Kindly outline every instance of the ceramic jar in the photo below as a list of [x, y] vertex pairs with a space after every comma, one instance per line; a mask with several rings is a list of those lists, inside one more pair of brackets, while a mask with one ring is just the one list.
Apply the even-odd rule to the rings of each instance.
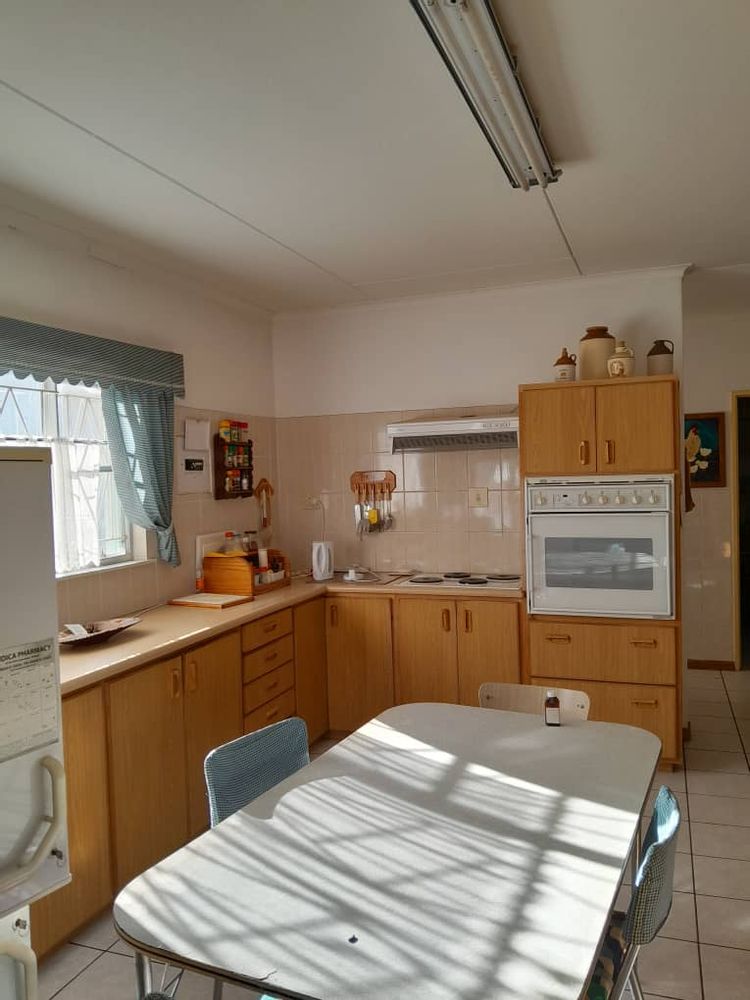
[[609, 334], [607, 326], [595, 326], [587, 328], [586, 335], [579, 341], [578, 358], [578, 371], [580, 380], [606, 379], [608, 374], [607, 363], [615, 348], [615, 337]]
[[576, 366], [577, 356], [574, 354], [569, 355], [566, 347], [563, 347], [561, 355], [554, 364], [554, 377], [555, 381], [575, 381], [576, 375]]
[[607, 362], [607, 368], [610, 377], [628, 377], [633, 375], [635, 366], [635, 357], [633, 349], [628, 346], [623, 340], [617, 340], [614, 352]]
[[657, 339], [647, 354], [647, 372], [650, 375], [669, 374], [673, 372], [673, 365], [674, 343], [670, 340], [663, 340]]

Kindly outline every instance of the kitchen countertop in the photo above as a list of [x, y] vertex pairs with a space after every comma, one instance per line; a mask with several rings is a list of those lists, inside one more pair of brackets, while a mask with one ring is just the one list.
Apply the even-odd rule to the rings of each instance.
[[380, 574], [381, 580], [371, 583], [315, 582], [308, 578], [293, 580], [291, 585], [257, 597], [254, 601], [219, 610], [165, 605], [140, 613], [141, 622], [102, 644], [79, 648], [61, 648], [60, 657], [61, 691], [65, 695], [111, 678], [130, 669], [173, 655], [266, 615], [327, 594], [345, 595], [378, 594], [403, 597], [412, 596], [440, 596], [469, 599], [480, 597], [502, 600], [522, 601], [524, 594], [522, 590], [503, 590], [479, 591], [458, 586], [452, 587], [419, 586], [394, 588], [393, 583], [401, 576]]

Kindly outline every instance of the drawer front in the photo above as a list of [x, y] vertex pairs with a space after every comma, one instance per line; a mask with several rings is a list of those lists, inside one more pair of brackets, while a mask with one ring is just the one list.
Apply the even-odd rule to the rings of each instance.
[[290, 662], [243, 686], [243, 709], [245, 716], [267, 702], [294, 687], [294, 664]]
[[285, 609], [274, 614], [268, 615], [242, 627], [242, 646], [243, 652], [248, 652], [292, 632], [293, 626], [292, 609]]
[[677, 684], [677, 673], [675, 628], [649, 625], [607, 625], [544, 622], [534, 620], [529, 623], [529, 643], [530, 671], [533, 676], [572, 678], [645, 684]]
[[286, 692], [259, 708], [251, 712], [244, 717], [244, 732], [248, 733], [293, 716], [295, 712], [295, 694], [293, 689]]
[[567, 684], [561, 684], [559, 679], [551, 677], [533, 677], [532, 684], [549, 687], [569, 687], [587, 692], [591, 702], [589, 720], [612, 722], [638, 727], [654, 733], [662, 742], [662, 756], [664, 760], [679, 761], [677, 694], [676, 688], [663, 686], [602, 683], [587, 681], [572, 680]]
[[293, 640], [292, 635], [287, 635], [260, 648], [251, 653], [245, 654], [243, 658], [243, 682], [247, 684], [280, 666], [292, 660], [294, 655]]

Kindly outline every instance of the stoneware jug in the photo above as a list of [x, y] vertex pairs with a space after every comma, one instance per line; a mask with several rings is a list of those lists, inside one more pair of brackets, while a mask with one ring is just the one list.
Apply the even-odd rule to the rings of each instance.
[[607, 326], [595, 326], [587, 328], [586, 335], [579, 341], [578, 356], [578, 372], [580, 380], [606, 379], [608, 375], [607, 362], [615, 348], [615, 337], [609, 334]]
[[610, 377], [628, 377], [633, 375], [635, 364], [635, 357], [633, 349], [628, 346], [623, 340], [617, 340], [614, 354], [607, 360], [607, 368]]
[[648, 353], [647, 358], [647, 371], [648, 375], [669, 374], [673, 372], [673, 365], [674, 343], [670, 340], [657, 339]]
[[569, 355], [566, 347], [563, 347], [561, 355], [554, 364], [554, 377], [555, 381], [575, 381], [577, 356], [574, 354]]

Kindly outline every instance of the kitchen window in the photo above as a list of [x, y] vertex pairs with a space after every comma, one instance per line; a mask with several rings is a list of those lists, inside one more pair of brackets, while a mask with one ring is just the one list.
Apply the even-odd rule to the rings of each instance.
[[102, 409], [101, 392], [98, 385], [71, 384], [64, 381], [57, 384], [50, 379], [40, 383], [32, 377], [18, 378], [10, 372], [0, 375], [0, 444], [49, 446], [52, 451], [52, 482], [56, 571], [58, 575], [129, 561], [132, 557], [132, 530], [125, 517], [116, 491]]

